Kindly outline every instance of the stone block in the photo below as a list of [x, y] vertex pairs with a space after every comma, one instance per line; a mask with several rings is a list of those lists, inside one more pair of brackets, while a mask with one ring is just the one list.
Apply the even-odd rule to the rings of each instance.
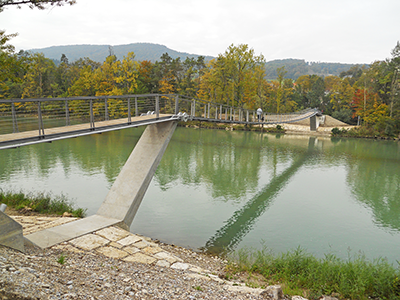
[[146, 264], [151, 264], [155, 262], [156, 260], [156, 259], [147, 255], [140, 253], [136, 253], [132, 255], [124, 258], [123, 260], [129, 262], [136, 262]]
[[109, 240], [106, 239], [100, 236], [92, 234], [88, 234], [72, 240], [71, 239], [70, 243], [75, 246], [82, 249], [87, 250], [92, 250], [99, 247], [103, 246], [109, 243]]
[[107, 247], [103, 247], [96, 249], [96, 251], [108, 257], [113, 258], [120, 259], [129, 255], [127, 252], [114, 248], [115, 247], [105, 246]]
[[133, 254], [141, 251], [140, 250], [140, 249], [133, 246], [127, 246], [123, 248], [123, 250], [131, 254]]
[[126, 246], [130, 245], [142, 240], [143, 239], [138, 236], [133, 234], [130, 234], [130, 235], [122, 239], [117, 241], [117, 243], [122, 244], [120, 245]]
[[25, 251], [24, 243], [23, 230], [22, 225], [18, 223], [4, 213], [0, 211], [0, 244], [23, 252]]
[[105, 228], [96, 232], [96, 234], [97, 234], [111, 241], [117, 241], [126, 237], [129, 235], [129, 232], [120, 228], [114, 226], [112, 227]]
[[179, 258], [168, 253], [163, 251], [163, 252], [156, 253], [154, 256], [155, 257], [158, 259], [162, 259], [167, 261], [172, 264], [179, 261], [180, 262], [182, 262], [182, 259]]

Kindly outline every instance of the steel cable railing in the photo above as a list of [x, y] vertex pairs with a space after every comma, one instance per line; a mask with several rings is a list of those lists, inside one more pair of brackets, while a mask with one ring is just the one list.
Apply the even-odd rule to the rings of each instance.
[[[37, 99], [18, 99], [0, 100], [0, 135], [30, 131], [36, 131], [39, 138], [45, 138], [47, 129], [84, 124], [90, 124], [90, 130], [96, 130], [100, 126], [109, 126], [104, 121], [120, 120], [119, 123], [129, 125], [135, 117], [152, 114], [158, 119], [163, 115], [174, 116], [177, 120], [183, 115], [178, 113], [186, 113], [190, 119], [217, 122], [229, 122], [255, 124], [259, 123], [255, 110], [250, 110], [204, 100], [172, 94], [147, 94], [143, 95], [104, 96], [90, 97], [55, 98]], [[311, 117], [319, 112], [315, 109], [308, 109], [298, 112], [286, 114], [274, 114], [264, 113], [262, 124], [275, 124], [295, 122]]]

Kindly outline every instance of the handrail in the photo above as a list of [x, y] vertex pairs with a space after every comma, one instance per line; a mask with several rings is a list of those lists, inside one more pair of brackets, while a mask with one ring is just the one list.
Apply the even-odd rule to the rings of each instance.
[[[52, 135], [51, 131], [55, 128], [67, 127], [74, 131], [72, 126], [88, 124], [88, 128], [82, 130], [92, 133], [111, 128], [111, 130], [144, 125], [137, 117], [153, 112], [152, 120], [145, 123], [155, 123], [168, 117], [172, 120], [180, 120], [185, 119], [226, 123], [253, 124], [278, 124], [295, 122], [321, 114], [317, 109], [306, 109], [298, 112], [278, 114], [263, 113], [264, 121], [258, 122], [256, 112], [257, 111], [175, 94], [130, 94], [128, 95], [106, 96], [89, 96], [61, 98], [2, 99], [0, 99], [0, 147], [5, 144], [4, 135], [35, 131], [34, 139], [49, 141]], [[15, 136], [14, 140], [19, 140], [21, 136]], [[69, 134], [63, 134], [65, 139]], [[27, 140], [32, 141], [32, 135]]]

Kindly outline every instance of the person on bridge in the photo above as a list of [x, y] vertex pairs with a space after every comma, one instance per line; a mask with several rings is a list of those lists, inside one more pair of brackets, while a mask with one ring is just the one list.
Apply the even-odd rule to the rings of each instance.
[[259, 120], [263, 120], [262, 116], [263, 112], [261, 108], [259, 107], [256, 112], [257, 112], [258, 123], [259, 122], [261, 121]]

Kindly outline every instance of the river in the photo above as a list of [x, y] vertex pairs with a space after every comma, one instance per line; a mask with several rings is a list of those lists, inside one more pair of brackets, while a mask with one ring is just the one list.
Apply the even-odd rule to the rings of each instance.
[[[386, 257], [393, 263], [400, 259], [400, 142], [272, 134], [251, 132], [177, 128], [152, 181], [131, 227], [131, 231], [168, 243], [214, 253], [226, 253], [245, 247], [256, 249], [267, 248], [276, 253], [284, 252], [299, 246], [320, 257], [329, 252], [343, 258], [362, 252], [369, 258]], [[76, 206], [87, 208], [87, 215], [95, 214], [104, 198], [144, 129], [136, 128], [1, 151], [0, 156], [0, 188], [13, 191], [63, 193], [73, 200]]]

